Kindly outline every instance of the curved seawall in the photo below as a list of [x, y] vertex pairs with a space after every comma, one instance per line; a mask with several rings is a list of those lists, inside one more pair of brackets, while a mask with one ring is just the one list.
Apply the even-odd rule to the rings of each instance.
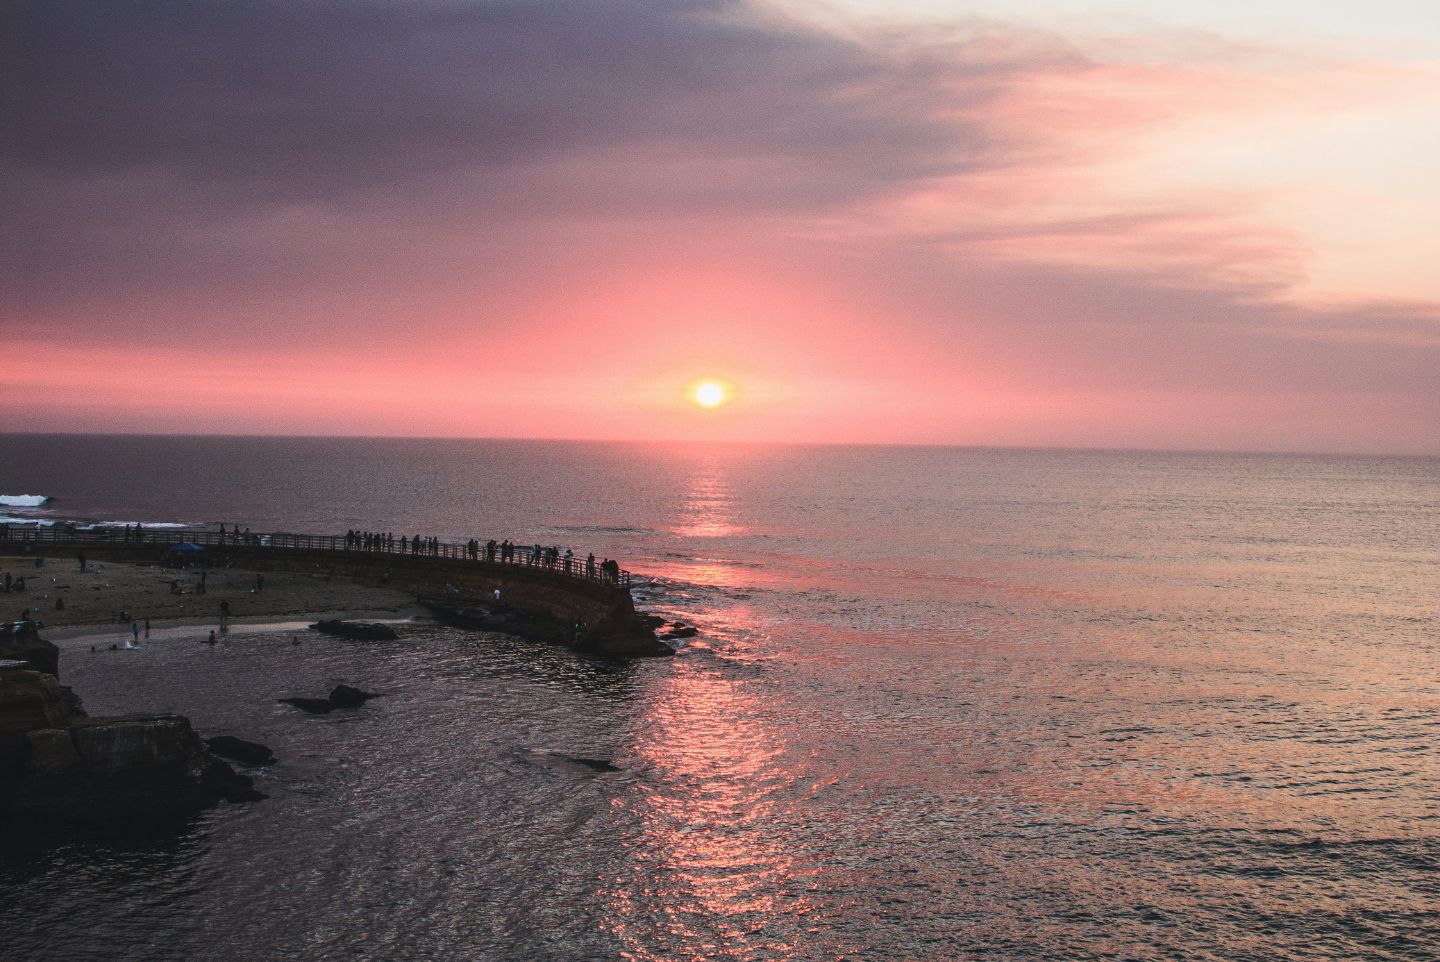
[[616, 655], [666, 655], [674, 650], [657, 640], [647, 620], [635, 611], [627, 572], [588, 574], [578, 562], [568, 573], [562, 566], [486, 560], [468, 555], [464, 545], [441, 544], [432, 555], [347, 548], [344, 537], [293, 535], [251, 535], [237, 544], [212, 532], [174, 530], [148, 531], [129, 539], [114, 531], [8, 529], [0, 539], [0, 546], [18, 547], [28, 542], [38, 552], [82, 552], [91, 558], [163, 564], [178, 545], [199, 545], [204, 551], [194, 553], [211, 566], [233, 566], [259, 571], [289, 571], [410, 592], [419, 599], [454, 606], [477, 604], [495, 609], [495, 591], [500, 591], [499, 610], [525, 615], [540, 636], [563, 640], [578, 648]]

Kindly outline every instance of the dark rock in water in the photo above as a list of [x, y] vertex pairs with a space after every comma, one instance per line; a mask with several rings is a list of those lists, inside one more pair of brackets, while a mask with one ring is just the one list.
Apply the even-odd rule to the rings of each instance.
[[698, 634], [698, 629], [693, 626], [686, 625], [676, 621], [669, 630], [660, 635], [661, 640], [672, 640], [693, 637]]
[[71, 727], [70, 732], [76, 748], [88, 771], [97, 778], [121, 780], [134, 783], [182, 778], [193, 769], [203, 766], [205, 749], [186, 718], [176, 715], [135, 715], [112, 718], [85, 720]]
[[185, 717], [176, 715], [137, 715], [107, 718], [85, 718], [75, 694], [61, 687], [53, 674], [14, 668], [0, 671], [0, 821], [40, 826], [48, 823], [131, 824], [191, 814], [219, 800], [254, 800], [263, 796], [212, 755]]
[[226, 735], [207, 738], [206, 743], [212, 753], [248, 765], [270, 765], [276, 761], [272, 750], [261, 744]]
[[323, 620], [309, 626], [319, 632], [354, 640], [397, 640], [399, 635], [393, 629], [385, 624], [336, 620]]
[[68, 728], [34, 729], [26, 734], [28, 757], [18, 771], [10, 772], [13, 789], [0, 802], [0, 812], [8, 805], [10, 818], [33, 822], [134, 823], [193, 813], [218, 800], [251, 801], [264, 797], [225, 764], [211, 755], [186, 718], [176, 715], [138, 715], [80, 721]]
[[330, 692], [328, 700], [336, 707], [358, 707], [370, 699], [379, 696], [344, 684], [339, 684]]
[[440, 602], [425, 602], [426, 606], [440, 623], [469, 630], [491, 632], [562, 645], [584, 652], [615, 657], [646, 657], [674, 655], [674, 648], [656, 639], [651, 628], [645, 627], [644, 616], [634, 616], [620, 629], [602, 630], [593, 626], [581, 629], [538, 611], [524, 611], [512, 606], [498, 609], [479, 605], [464, 608]]
[[331, 712], [336, 707], [329, 699], [313, 698], [281, 698], [279, 702], [291, 705], [312, 714], [325, 714]]
[[237, 773], [230, 765], [220, 759], [211, 757], [203, 770], [203, 783], [207, 789], [226, 801], [234, 803], [258, 801], [269, 797], [253, 788], [253, 778]]
[[309, 698], [299, 697], [278, 699], [279, 702], [291, 705], [312, 714], [326, 714], [337, 708], [350, 708], [362, 705], [371, 698], [379, 697], [378, 694], [367, 692], [342, 683], [338, 685], [332, 690], [327, 698]]
[[594, 773], [614, 773], [623, 770], [606, 760], [571, 756], [544, 749], [531, 749], [525, 755], [530, 761], [556, 769]]

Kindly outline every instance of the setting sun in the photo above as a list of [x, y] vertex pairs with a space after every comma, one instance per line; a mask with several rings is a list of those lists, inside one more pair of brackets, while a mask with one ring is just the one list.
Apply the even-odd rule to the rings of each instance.
[[693, 383], [690, 390], [690, 396], [694, 403], [705, 408], [716, 408], [728, 401], [731, 393], [727, 385], [717, 380], [707, 379]]

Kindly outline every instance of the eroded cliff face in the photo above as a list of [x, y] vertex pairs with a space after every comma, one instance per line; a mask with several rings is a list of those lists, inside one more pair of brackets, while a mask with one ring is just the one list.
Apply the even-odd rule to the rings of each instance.
[[222, 799], [238, 801], [260, 798], [248, 781], [210, 753], [186, 717], [175, 715], [137, 715], [109, 718], [80, 718], [54, 675], [25, 668], [0, 668], [0, 817], [28, 821], [97, 823], [154, 819], [193, 812]]

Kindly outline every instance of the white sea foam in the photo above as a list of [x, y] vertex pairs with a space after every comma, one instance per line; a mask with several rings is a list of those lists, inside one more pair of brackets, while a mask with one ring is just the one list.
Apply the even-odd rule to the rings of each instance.
[[[134, 526], [135, 522], [115, 521], [69, 521], [53, 518], [41, 518], [29, 515], [16, 515], [0, 512], [0, 524], [35, 527], [50, 527], [60, 524], [73, 524], [78, 531], [94, 531], [98, 529], [118, 529]], [[160, 529], [182, 529], [202, 527], [191, 523], [177, 522], [145, 522], [141, 524], [143, 530]]]
[[16, 508], [37, 508], [42, 506], [50, 500], [49, 496], [41, 495], [0, 495], [0, 506]]
[[[192, 523], [176, 522], [142, 522], [142, 529], [181, 529], [203, 527]], [[101, 521], [77, 525], [83, 530], [92, 530], [98, 528], [114, 528], [133, 527], [137, 522], [115, 521]]]

